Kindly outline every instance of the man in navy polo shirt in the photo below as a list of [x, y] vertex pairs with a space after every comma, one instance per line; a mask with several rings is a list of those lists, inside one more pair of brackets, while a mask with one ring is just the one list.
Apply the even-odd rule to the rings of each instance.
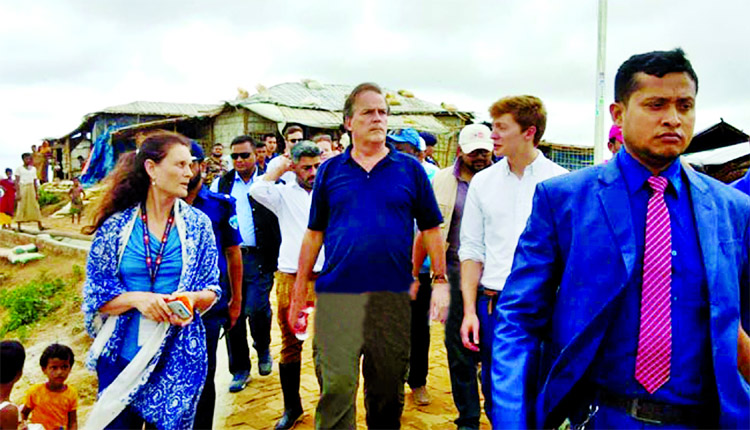
[[441, 216], [425, 171], [416, 158], [397, 152], [386, 140], [388, 108], [381, 89], [376, 84], [367, 83], [357, 86], [347, 98], [344, 108], [344, 125], [351, 134], [352, 144], [344, 153], [325, 162], [319, 170], [314, 187], [309, 223], [302, 245], [289, 319], [293, 329], [306, 295], [306, 284], [321, 246], [325, 244], [325, 265], [316, 282], [317, 306], [315, 321], [314, 355], [321, 392], [316, 414], [316, 428], [356, 428], [355, 400], [359, 373], [359, 358], [364, 355], [363, 366], [367, 426], [371, 428], [399, 428], [403, 408], [404, 382], [409, 362], [410, 340], [410, 287], [413, 283], [411, 259], [414, 219], [423, 233], [425, 245], [433, 263], [432, 317], [444, 323], [450, 296], [445, 274], [445, 256], [440, 233]]

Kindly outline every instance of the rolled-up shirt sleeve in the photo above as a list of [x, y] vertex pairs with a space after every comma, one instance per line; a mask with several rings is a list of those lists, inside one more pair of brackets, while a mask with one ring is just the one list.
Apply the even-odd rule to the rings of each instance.
[[484, 230], [484, 218], [479, 199], [480, 190], [471, 182], [468, 190], [461, 223], [460, 234], [460, 245], [458, 253], [460, 261], [471, 260], [484, 263], [485, 259]]
[[282, 205], [282, 199], [280, 191], [277, 185], [270, 181], [258, 180], [251, 185], [249, 189], [249, 195], [278, 216]]

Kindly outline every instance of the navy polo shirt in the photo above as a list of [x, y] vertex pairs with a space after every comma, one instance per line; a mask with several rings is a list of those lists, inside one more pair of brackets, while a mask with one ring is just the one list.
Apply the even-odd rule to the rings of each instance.
[[710, 312], [706, 276], [688, 181], [679, 161], [674, 161], [661, 175], [670, 181], [665, 191], [665, 200], [670, 216], [672, 243], [671, 315], [672, 325], [672, 346], [670, 379], [652, 395], [648, 393], [635, 378], [635, 362], [639, 334], [641, 293], [647, 205], [651, 192], [647, 180], [652, 174], [626, 151], [620, 151], [615, 158], [622, 173], [628, 193], [637, 253], [633, 273], [617, 303], [618, 305], [591, 369], [593, 382], [612, 392], [629, 397], [647, 398], [673, 404], [709, 404], [716, 399], [716, 389], [712, 364], [710, 336]]
[[235, 207], [235, 199], [229, 195], [211, 192], [207, 187], [202, 187], [198, 194], [193, 202], [193, 207], [205, 213], [211, 221], [218, 251], [218, 265], [220, 272], [220, 281], [223, 292], [219, 302], [211, 308], [210, 313], [225, 311], [231, 294], [228, 281], [226, 258], [224, 252], [227, 247], [238, 245], [242, 242]]
[[425, 171], [416, 157], [397, 152], [392, 144], [386, 144], [390, 152], [368, 173], [351, 158], [351, 146], [342, 154], [325, 161], [318, 172], [314, 186], [308, 229], [324, 232], [325, 265], [316, 283], [316, 291], [322, 293], [358, 293], [384, 291], [407, 292], [412, 281], [412, 264], [411, 260], [415, 218], [420, 231], [440, 226], [442, 217]]

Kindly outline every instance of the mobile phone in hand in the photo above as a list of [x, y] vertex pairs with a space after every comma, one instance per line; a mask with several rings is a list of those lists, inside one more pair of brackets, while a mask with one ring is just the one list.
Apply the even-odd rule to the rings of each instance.
[[167, 302], [167, 305], [173, 313], [174, 312], [180, 319], [186, 319], [190, 318], [192, 314], [188, 307], [181, 300], [177, 300]]

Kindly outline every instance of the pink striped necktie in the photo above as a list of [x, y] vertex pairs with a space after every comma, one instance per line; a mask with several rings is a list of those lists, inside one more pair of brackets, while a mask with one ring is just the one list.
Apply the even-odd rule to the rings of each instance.
[[664, 198], [664, 192], [668, 183], [666, 178], [658, 176], [648, 178], [648, 182], [653, 192], [648, 202], [646, 225], [642, 291], [640, 310], [640, 325], [635, 372], [635, 377], [649, 393], [653, 393], [669, 380], [672, 342], [671, 323], [671, 235], [670, 217]]

